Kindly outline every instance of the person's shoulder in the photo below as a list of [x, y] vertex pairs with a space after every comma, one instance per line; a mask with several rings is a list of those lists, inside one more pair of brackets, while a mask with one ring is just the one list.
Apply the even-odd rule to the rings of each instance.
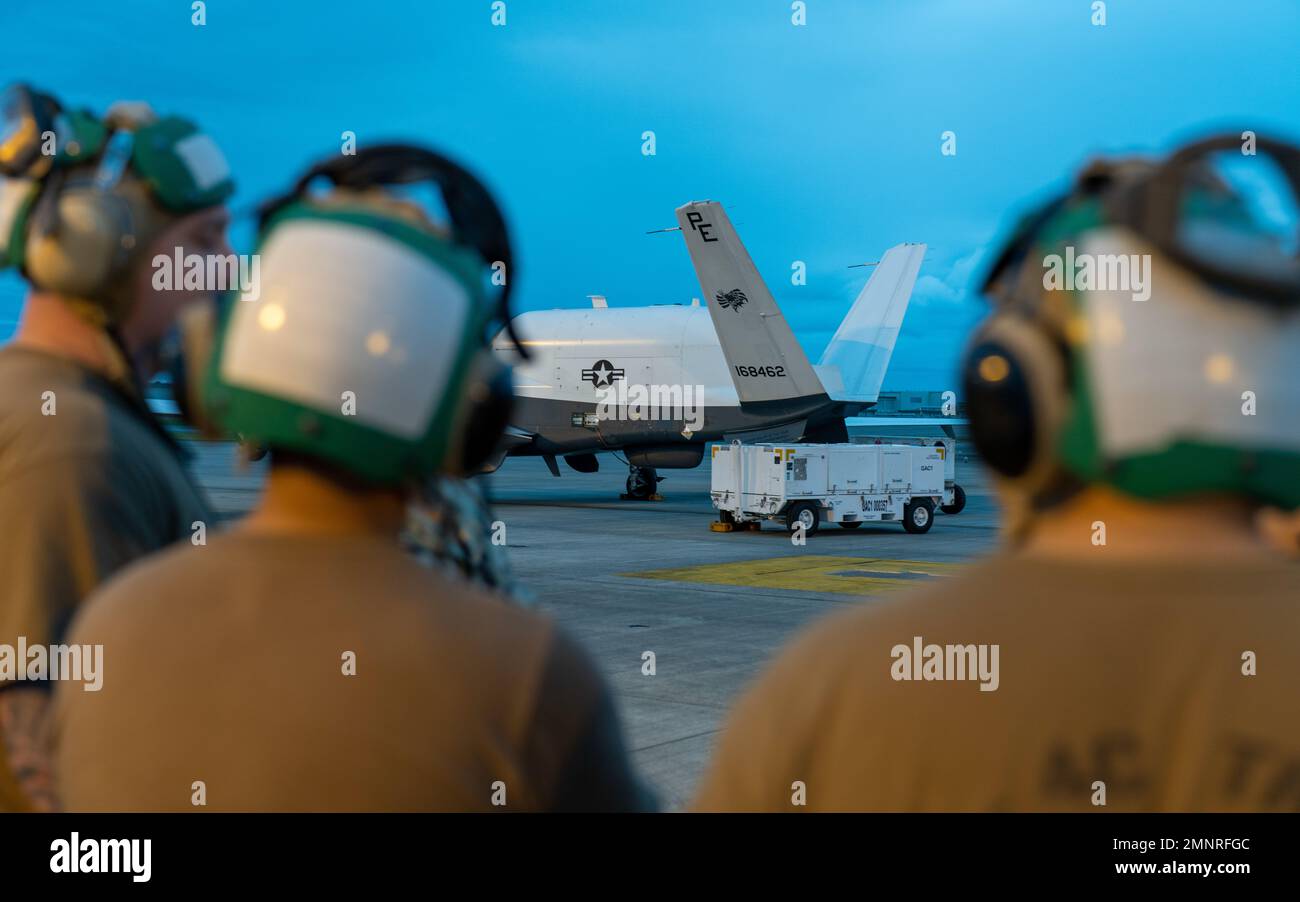
[[454, 573], [424, 564], [394, 545], [379, 548], [370, 540], [340, 559], [339, 584], [360, 580], [359, 572], [383, 575], [369, 582], [362, 611], [341, 594], [326, 601], [331, 617], [382, 646], [391, 661], [423, 662], [417, 666], [438, 669], [449, 663], [473, 675], [477, 693], [526, 698], [557, 672], [568, 675], [561, 682], [583, 682], [588, 671], [586, 660], [567, 642], [551, 616], [519, 605]]
[[981, 641], [989, 623], [1003, 621], [1005, 604], [1006, 561], [1000, 556], [965, 566], [959, 575], [935, 578], [932, 584], [878, 598], [858, 599], [844, 609], [822, 616], [800, 630], [768, 661], [746, 693], [741, 719], [768, 719], [777, 710], [793, 730], [796, 721], [814, 722], [818, 712], [842, 705], [860, 706], [874, 693], [887, 690], [892, 683], [889, 672], [899, 645], [911, 647], [916, 637], [957, 638], [964, 642]]
[[206, 573], [214, 566], [221, 567], [219, 545], [195, 546], [187, 542], [178, 542], [163, 549], [128, 563], [90, 593], [79, 612], [79, 628], [97, 628], [106, 623], [149, 621], [160, 611], [172, 607], [177, 589], [187, 585], [203, 585]]
[[193, 545], [189, 542], [178, 542], [129, 563], [97, 589], [92, 597], [113, 600], [131, 598], [149, 599], [156, 596], [157, 587], [174, 584], [180, 576], [200, 577], [211, 568], [225, 569], [222, 538], [218, 537], [204, 545]]
[[0, 383], [5, 389], [0, 395], [0, 445], [5, 453], [7, 469], [22, 467], [39, 460], [86, 460], [109, 453], [109, 415], [102, 402], [87, 387], [73, 364], [38, 352], [9, 347], [0, 350]]
[[[364, 631], [382, 631], [388, 641], [401, 644], [401, 635], [415, 645], [441, 644], [453, 637], [461, 652], [482, 651], [487, 646], [506, 651], [549, 641], [551, 619], [471, 582], [459, 574], [418, 559], [402, 547], [395, 537], [372, 535], [265, 534], [236, 528], [209, 542], [208, 562], [221, 561], [217, 568], [261, 575], [259, 591], [282, 591], [294, 586], [309, 594], [301, 602], [310, 606], [317, 616]], [[283, 597], [282, 605], [299, 602]]]
[[799, 634], [790, 648], [792, 653], [806, 656], [812, 661], [841, 657], [860, 659], [864, 641], [869, 637], [893, 639], [902, 631], [913, 630], [922, 623], [956, 622], [981, 617], [981, 611], [1007, 599], [1007, 560], [1002, 556], [966, 565], [955, 575], [934, 577], [929, 585], [895, 593], [882, 599], [863, 599], [845, 609], [820, 618]]
[[427, 565], [401, 549], [394, 549], [394, 556], [413, 582], [422, 588], [414, 595], [421, 602], [433, 598], [436, 602], [430, 609], [440, 621], [450, 621], [451, 628], [464, 631], [471, 636], [488, 636], [496, 643], [532, 645], [541, 642], [549, 646], [555, 639], [555, 628], [551, 618], [535, 610], [523, 607], [499, 594], [469, 581], [460, 575]]
[[[1094, 620], [1098, 616], [1137, 617], [1140, 613], [1158, 618], [1165, 609], [1197, 605], [1206, 630], [1216, 629], [1215, 624], [1250, 617], [1295, 622], [1294, 597], [1300, 589], [1300, 563], [1262, 556], [1248, 567], [1152, 563], [1120, 564], [1058, 560], [1002, 551], [986, 559], [963, 565], [956, 574], [937, 578], [929, 585], [897, 594], [886, 600], [867, 600], [819, 620], [799, 634], [778, 659], [777, 667], [806, 674], [821, 674], [828, 682], [841, 678], [847, 668], [876, 666], [897, 644], [908, 644], [917, 636], [968, 642], [990, 634], [1031, 635], [1038, 623], [1043, 631], [1057, 631]], [[1222, 603], [1229, 598], [1237, 599], [1231, 606]]]
[[169, 452], [160, 436], [129, 408], [126, 399], [115, 396], [112, 387], [73, 362], [39, 351], [11, 346], [0, 349], [0, 384], [6, 387], [0, 395], [0, 478], [15, 478], [37, 470], [62, 472], [64, 478], [76, 480], [79, 473], [91, 478], [150, 480], [157, 476]]

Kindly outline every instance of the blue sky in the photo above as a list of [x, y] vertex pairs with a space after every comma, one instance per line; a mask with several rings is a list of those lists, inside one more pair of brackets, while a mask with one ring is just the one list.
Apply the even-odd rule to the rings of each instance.
[[[947, 389], [964, 336], [985, 309], [971, 289], [985, 255], [1020, 210], [1098, 151], [1164, 149], [1217, 125], [1300, 137], [1300, 5], [1293, 0], [1110, 0], [1105, 27], [1091, 25], [1091, 0], [807, 0], [807, 26], [792, 26], [789, 0], [602, 0], [506, 0], [507, 26], [491, 25], [491, 0], [347, 0], [210, 0], [205, 27], [190, 24], [190, 0], [0, 0], [0, 32], [7, 40], [0, 78], [29, 80], [74, 104], [101, 110], [115, 98], [147, 99], [160, 110], [194, 117], [221, 142], [239, 180], [238, 210], [287, 183], [309, 160], [339, 148], [340, 132], [354, 130], [361, 140], [418, 139], [460, 158], [486, 178], [507, 208], [519, 250], [519, 308], [583, 306], [587, 294], [606, 294], [612, 305], [687, 302], [700, 291], [679, 235], [643, 233], [673, 224], [673, 208], [692, 198], [722, 200], [809, 354], [818, 355], [870, 271], [846, 268], [904, 240], [931, 244], [885, 387]], [[0, 339], [11, 330], [24, 289], [14, 275], [0, 274]], [[808, 285], [789, 284], [794, 260], [807, 262]], [[641, 155], [641, 133], [656, 132], [657, 155]], [[941, 155], [941, 133], [956, 132], [957, 155]], [[234, 234], [241, 251], [251, 243], [246, 225]]]

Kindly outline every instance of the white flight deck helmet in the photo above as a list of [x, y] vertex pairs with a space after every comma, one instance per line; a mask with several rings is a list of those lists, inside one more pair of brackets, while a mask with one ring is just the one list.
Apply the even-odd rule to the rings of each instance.
[[[1300, 260], [1294, 215], [1300, 188], [1300, 147], [1260, 137], [1243, 155], [1243, 136], [1233, 133], [1197, 142], [1162, 160], [1097, 161], [1084, 170], [1070, 194], [1053, 201], [1023, 221], [991, 270], [983, 287], [996, 309], [970, 342], [962, 369], [973, 442], [1025, 512], [1048, 507], [1087, 483], [1102, 483], [1139, 498], [1160, 499], [1212, 493], [1241, 494], [1288, 511], [1300, 508]], [[1261, 180], [1263, 166], [1279, 179], [1282, 192], [1270, 194]]]
[[[373, 484], [400, 485], [439, 473], [458, 475], [474, 471], [496, 448], [508, 417], [512, 396], [509, 370], [497, 361], [486, 342], [495, 322], [509, 317], [505, 291], [494, 304], [487, 298], [488, 266], [500, 262], [512, 279], [510, 247], [502, 215], [484, 187], [461, 167], [432, 152], [404, 145], [383, 145], [331, 159], [309, 170], [289, 193], [263, 206], [259, 240], [261, 276], [255, 299], [248, 292], [227, 306], [209, 367], [205, 408], [217, 423], [251, 442], [320, 459]], [[389, 191], [392, 186], [431, 181], [441, 190], [451, 232], [436, 227], [423, 209]], [[324, 196], [308, 194], [310, 184], [323, 178], [332, 184]]]

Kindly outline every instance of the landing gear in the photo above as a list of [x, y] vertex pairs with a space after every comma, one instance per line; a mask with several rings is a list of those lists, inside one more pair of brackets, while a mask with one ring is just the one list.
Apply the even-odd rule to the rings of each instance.
[[657, 476], [656, 469], [649, 467], [641, 467], [633, 465], [629, 467], [629, 473], [626, 484], [626, 494], [622, 495], [625, 500], [658, 500], [657, 483], [663, 479]]

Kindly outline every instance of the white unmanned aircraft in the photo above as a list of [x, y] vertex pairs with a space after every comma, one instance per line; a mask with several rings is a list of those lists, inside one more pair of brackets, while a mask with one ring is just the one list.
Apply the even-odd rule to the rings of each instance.
[[516, 409], [494, 468], [508, 455], [543, 457], [554, 476], [559, 476], [558, 455], [577, 472], [596, 472], [598, 451], [623, 453], [628, 463], [627, 498], [643, 499], [655, 495], [659, 468], [692, 468], [700, 464], [707, 443], [716, 441], [813, 442], [848, 441], [844, 418], [858, 415], [875, 404], [925, 252], [925, 244], [902, 244], [887, 250], [815, 366], [809, 362], [719, 202], [688, 202], [675, 211], [706, 301], [706, 307], [671, 305], [609, 309], [599, 297], [589, 309], [560, 309], [522, 313], [513, 322], [532, 358], [520, 362], [503, 334], [493, 348], [515, 366]]

